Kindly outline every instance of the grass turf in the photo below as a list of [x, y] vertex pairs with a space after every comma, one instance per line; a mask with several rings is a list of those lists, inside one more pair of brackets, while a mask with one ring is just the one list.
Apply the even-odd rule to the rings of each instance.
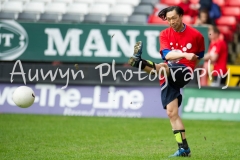
[[[90, 117], [75, 117], [57, 116], [35, 115], [1, 114], [0, 117], [0, 160], [34, 160], [49, 159], [56, 160], [60, 159], [94, 160], [100, 159], [107, 160], [142, 160], [167, 160], [169, 155], [176, 151], [177, 147], [168, 119], [146, 119], [116, 118]], [[202, 121], [184, 120], [187, 134], [187, 139], [192, 151], [192, 155], [191, 160], [236, 160], [240, 159], [239, 152], [240, 154], [240, 133], [239, 122], [209, 121]]]

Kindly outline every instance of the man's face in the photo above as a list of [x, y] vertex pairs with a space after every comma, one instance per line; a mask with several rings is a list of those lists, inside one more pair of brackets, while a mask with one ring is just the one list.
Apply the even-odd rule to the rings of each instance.
[[208, 15], [206, 13], [202, 12], [200, 14], [200, 19], [202, 22], [203, 23], [207, 23]]
[[166, 15], [167, 20], [170, 26], [171, 27], [175, 30], [179, 30], [181, 28], [182, 22], [182, 16], [179, 16], [176, 12], [175, 10], [168, 12]]
[[211, 41], [213, 38], [213, 31], [210, 27], [208, 31], [208, 36]]
[[215, 40], [218, 36], [219, 35], [212, 30], [214, 29], [209, 28], [208, 32], [208, 36], [210, 40], [211, 42], [211, 40]]

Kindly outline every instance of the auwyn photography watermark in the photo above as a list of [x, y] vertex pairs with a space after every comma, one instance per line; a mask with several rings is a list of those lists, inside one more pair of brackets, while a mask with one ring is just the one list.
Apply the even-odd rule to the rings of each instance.
[[[165, 84], [161, 87], [161, 91], [162, 90], [167, 86], [168, 82], [167, 74], [165, 68], [160, 68], [158, 72], [154, 70], [153, 70], [148, 74], [150, 75], [154, 75], [154, 78], [150, 78], [152, 77], [147, 75], [144, 78], [140, 75], [146, 73], [146, 72], [141, 70], [141, 62], [138, 71], [132, 71], [131, 69], [127, 69], [125, 73], [124, 73], [120, 70], [115, 71], [115, 60], [112, 61], [112, 67], [111, 65], [107, 63], [103, 63], [96, 66], [95, 69], [98, 69], [101, 83], [103, 82], [103, 77], [107, 76], [110, 74], [110, 70], [112, 70], [113, 79], [116, 80], [116, 76], [119, 72], [121, 74], [125, 81], [129, 81], [133, 77], [133, 73], [138, 75], [138, 80], [141, 81], [148, 77], [150, 81], [154, 81], [157, 77], [160, 81], [165, 79]], [[213, 73], [217, 73], [218, 76], [222, 78], [227, 77], [227, 84], [221, 88], [225, 90], [228, 86], [230, 77], [228, 76], [230, 72], [230, 68], [224, 75], [221, 69], [220, 72], [216, 71], [215, 70], [211, 71], [211, 62], [209, 59], [208, 64], [208, 70], [206, 71], [205, 69], [201, 68], [197, 68], [193, 71], [190, 67], [186, 67], [185, 69], [180, 68], [174, 71], [173, 72], [170, 68], [171, 75], [173, 80], [176, 81], [176, 77], [175, 76], [177, 72], [183, 72], [188, 69], [192, 71], [184, 75], [184, 81], [188, 81], [194, 78], [194, 72], [196, 72], [197, 80], [199, 89], [201, 88], [200, 79], [202, 77], [208, 74], [210, 80], [212, 80], [212, 77]], [[44, 76], [43, 69], [40, 69], [41, 76], [44, 81], [49, 75], [52, 82], [56, 79], [57, 73], [59, 72], [61, 78], [65, 78], [66, 76], [66, 85], [60, 88], [63, 89], [67, 88], [69, 81], [70, 74], [72, 74], [73, 79], [74, 81], [77, 77], [80, 72], [80, 74], [82, 79], [84, 79], [84, 74], [83, 70], [79, 70], [75, 73], [74, 69], [70, 69], [68, 68], [65, 73], [60, 69], [57, 68], [54, 73], [54, 75], [52, 70], [49, 70]], [[22, 78], [25, 85], [26, 85], [26, 78], [24, 70], [22, 64], [20, 60], [17, 60], [14, 65], [11, 73], [11, 78], [10, 80], [12, 84], [14, 75], [22, 75]], [[31, 76], [31, 69], [29, 69], [28, 73], [28, 77], [29, 81], [39, 80], [38, 69], [36, 69], [36, 72], [34, 76]], [[108, 67], [108, 68], [107, 72], [103, 73], [103, 67]], [[20, 72], [16, 72], [15, 70], [17, 66], [19, 66]], [[188, 74], [191, 77], [187, 77]]]

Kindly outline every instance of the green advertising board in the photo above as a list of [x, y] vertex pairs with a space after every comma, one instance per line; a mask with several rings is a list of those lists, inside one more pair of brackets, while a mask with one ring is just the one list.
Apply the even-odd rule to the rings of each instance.
[[[166, 28], [168, 26], [146, 25], [125, 25], [95, 24], [74, 24], [52, 23], [26, 23], [9, 20], [0, 20], [0, 60], [7, 60], [11, 61], [13, 60], [36, 61], [56, 61], [56, 60], [64, 62], [94, 62], [98, 63], [105, 62], [110, 63], [114, 60], [118, 63], [126, 63], [128, 59], [133, 53], [133, 47], [136, 42], [141, 40], [144, 44], [143, 50], [145, 59], [153, 60], [157, 62], [161, 62], [161, 58], [159, 52], [159, 37], [160, 31]], [[202, 33], [205, 38], [206, 49], [208, 45], [207, 36], [207, 27], [198, 27], [197, 29]]]
[[183, 89], [183, 99], [182, 118], [189, 119], [194, 119], [215, 120], [233, 120], [240, 121], [240, 89], [232, 89], [204, 88], [191, 88], [187, 87]]

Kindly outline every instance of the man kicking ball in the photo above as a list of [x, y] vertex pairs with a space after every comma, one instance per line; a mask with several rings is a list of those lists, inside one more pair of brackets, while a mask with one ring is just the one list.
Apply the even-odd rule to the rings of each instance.
[[198, 63], [201, 58], [203, 58], [205, 49], [204, 42], [204, 38], [199, 31], [187, 25], [182, 22], [182, 18], [184, 13], [183, 9], [177, 6], [171, 6], [160, 11], [158, 15], [161, 18], [168, 21], [170, 27], [160, 32], [160, 53], [165, 63], [161, 63], [157, 64], [149, 60], [145, 60], [141, 58], [143, 45], [141, 41], [137, 42], [134, 47], [134, 52], [133, 56], [129, 59], [128, 63], [132, 66], [137, 68], [142, 67], [140, 68], [148, 73], [153, 73], [150, 71], [154, 70], [162, 76], [165, 74], [159, 73], [163, 68], [167, 76], [163, 77], [163, 80], [160, 80], [161, 92], [161, 97], [163, 106], [166, 110], [172, 127], [175, 138], [178, 144], [178, 149], [171, 157], [181, 156], [188, 157], [191, 155], [191, 152], [186, 139], [185, 132], [185, 128], [183, 123], [178, 113], [178, 109], [182, 102], [182, 96], [180, 92], [180, 88], [183, 88], [190, 81], [195, 67]]

